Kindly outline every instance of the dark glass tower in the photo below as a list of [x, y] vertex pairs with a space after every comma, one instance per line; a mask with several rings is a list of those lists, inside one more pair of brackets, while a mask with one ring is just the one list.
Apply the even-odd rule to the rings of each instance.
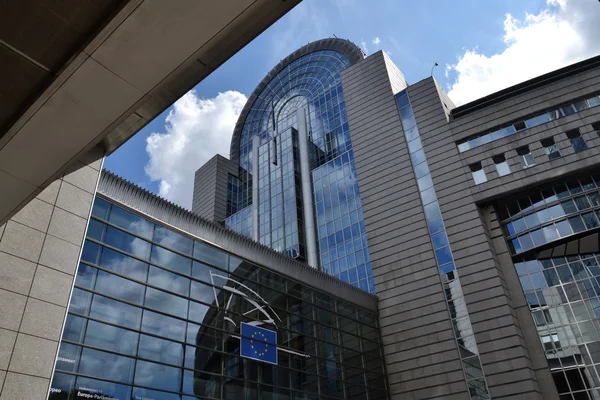
[[238, 177], [228, 175], [226, 225], [232, 229], [276, 250], [302, 260], [366, 291], [374, 292], [374, 287], [347, 117], [340, 73], [365, 57], [360, 48], [347, 40], [327, 39], [311, 43], [299, 49], [280, 62], [263, 80], [254, 91], [240, 116], [233, 135], [229, 160], [239, 165]]

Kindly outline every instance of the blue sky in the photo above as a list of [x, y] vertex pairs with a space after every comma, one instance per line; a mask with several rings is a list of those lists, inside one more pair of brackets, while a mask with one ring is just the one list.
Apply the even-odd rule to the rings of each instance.
[[458, 105], [543, 73], [600, 53], [600, 23], [600, 3], [596, 0], [421, 0], [305, 0], [202, 82], [190, 93], [162, 114], [106, 159], [104, 167], [131, 181], [186, 207], [191, 206], [191, 187], [194, 171], [217, 152], [227, 157], [232, 130], [246, 98], [269, 70], [292, 51], [311, 41], [334, 36], [348, 39], [361, 46], [369, 54], [382, 50], [389, 54], [411, 84], [429, 76], [433, 63], [438, 62], [434, 75]]

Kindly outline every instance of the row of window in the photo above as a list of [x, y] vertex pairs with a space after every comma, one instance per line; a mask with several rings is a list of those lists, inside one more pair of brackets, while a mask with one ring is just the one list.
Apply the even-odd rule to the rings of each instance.
[[417, 180], [417, 184], [429, 230], [430, 237], [434, 250], [438, 268], [446, 296], [446, 303], [452, 318], [454, 336], [458, 347], [471, 400], [482, 400], [489, 399], [487, 386], [478, 353], [477, 345], [463, 295], [460, 281], [455, 268], [452, 250], [449, 244], [443, 219], [425, 153], [421, 142], [420, 135], [408, 93], [404, 90], [396, 95], [396, 100], [406, 141], [408, 145], [413, 171]]
[[[195, 279], [211, 284], [209, 270], [222, 275], [236, 274], [257, 290], [276, 291], [297, 297], [302, 300], [311, 302], [313, 297], [323, 308], [330, 308], [333, 300], [330, 296], [316, 291], [282, 276], [239, 259], [213, 247], [199, 242], [194, 242], [194, 249], [184, 251], [192, 254], [193, 259], [184, 256], [178, 250], [188, 249], [190, 239], [114, 205], [100, 198], [95, 199], [92, 215], [107, 219], [108, 224], [92, 218], [87, 233], [88, 237], [111, 246], [118, 251], [90, 242], [83, 247], [82, 260], [111, 270], [145, 282], [145, 275], [136, 275], [140, 271], [148, 271], [148, 261], [158, 267], [170, 269], [169, 275]], [[374, 321], [376, 316], [337, 299], [336, 303], [344, 316], [354, 319]], [[146, 232], [149, 226], [161, 234], [155, 235], [162, 245], [176, 250], [172, 251], [141, 239], [138, 232]], [[117, 229], [110, 224], [121, 226], [126, 230]], [[170, 240], [161, 240], [166, 236]]]
[[596, 95], [586, 99], [584, 99], [549, 110], [534, 116], [526, 120], [519, 121], [491, 132], [481, 135], [479, 135], [458, 143], [458, 149], [460, 153], [483, 145], [495, 140], [512, 135], [530, 128], [567, 116], [572, 115], [581, 111], [600, 105], [600, 96]]
[[[581, 134], [579, 129], [573, 129], [565, 132], [566, 136], [570, 141], [575, 153], [578, 153], [588, 149], [587, 145]], [[535, 165], [535, 159], [531, 153], [528, 145], [517, 147], [516, 151], [520, 161], [522, 168], [527, 168]], [[553, 137], [549, 137], [541, 140], [541, 144], [550, 160], [553, 160], [561, 157], [560, 151], [556, 145]], [[511, 173], [511, 169], [507, 162], [504, 154], [500, 154], [492, 157], [494, 163], [499, 176], [507, 175]], [[487, 177], [480, 161], [469, 165], [475, 184], [479, 184], [487, 182]], [[597, 131], [600, 137], [600, 125]]]
[[600, 387], [599, 363], [600, 357], [600, 254], [592, 254], [529, 260], [519, 258], [514, 264], [538, 331], [538, 334], [561, 399], [590, 399], [591, 392], [583, 391]]
[[501, 221], [505, 222], [506, 219], [519, 217], [532, 211], [541, 208], [545, 208], [552, 205], [558, 201], [591, 190], [596, 191], [596, 188], [600, 188], [600, 174], [593, 174], [589, 175], [582, 175], [577, 178], [569, 178], [566, 183], [561, 183], [546, 187], [516, 200], [512, 200], [500, 205], [497, 209], [498, 214]]

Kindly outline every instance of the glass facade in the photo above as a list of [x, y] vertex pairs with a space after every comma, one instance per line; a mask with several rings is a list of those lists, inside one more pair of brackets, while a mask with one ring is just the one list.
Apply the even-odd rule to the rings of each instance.
[[458, 143], [458, 149], [460, 153], [483, 145], [495, 140], [512, 135], [532, 127], [567, 116], [575, 114], [579, 112], [593, 107], [600, 106], [600, 95], [595, 95], [542, 112], [522, 121], [518, 121], [514, 123], [484, 134], [474, 136], [469, 139]]
[[512, 253], [516, 254], [584, 232], [600, 228], [600, 174], [595, 173], [590, 175], [583, 175], [578, 178], [572, 178], [560, 183], [550, 185], [521, 198], [503, 203], [498, 208], [498, 214], [502, 222]]
[[447, 306], [450, 314], [456, 342], [463, 365], [463, 369], [469, 393], [471, 399], [481, 400], [490, 398], [475, 338], [459, 278], [454, 263], [454, 259], [447, 235], [446, 230], [430, 172], [408, 93], [404, 90], [396, 95], [396, 100], [410, 157], [427, 223], [430, 237], [446, 298]]
[[514, 263], [539, 334], [540, 341], [544, 351], [561, 400], [600, 399], [600, 253], [550, 258], [517, 258]]
[[[49, 397], [53, 400], [93, 399], [118, 400], [273, 399], [387, 399], [384, 364], [376, 314], [311, 288], [149, 220], [101, 198], [96, 198], [69, 308]], [[263, 327], [277, 332], [278, 363], [274, 365], [241, 357], [239, 329], [242, 322], [260, 323]]]
[[299, 206], [301, 203], [299, 187], [300, 171], [298, 156], [298, 141], [297, 132], [293, 129], [287, 129], [277, 136], [260, 146], [258, 150], [259, 180], [259, 242], [277, 251], [285, 253], [292, 258], [296, 258], [305, 253], [304, 249], [302, 211]]
[[352, 157], [351, 150], [313, 171], [313, 176], [320, 256], [321, 267], [328, 273], [342, 280], [357, 286], [366, 291], [374, 291], [370, 258], [367, 246], [367, 240], [365, 226], [361, 208], [356, 173]]
[[[229, 228], [251, 237], [253, 231], [240, 222], [252, 217], [252, 178], [253, 163], [258, 162], [258, 213], [259, 224], [257, 241], [294, 258], [306, 261], [308, 241], [304, 226], [304, 205], [297, 134], [298, 128], [297, 112], [302, 109], [306, 114], [306, 132], [308, 132], [309, 166], [314, 210], [319, 268], [364, 290], [374, 293], [374, 287], [355, 169], [340, 73], [352, 64], [342, 53], [331, 50], [317, 50], [293, 60], [272, 78], [253, 103], [245, 118], [240, 138], [239, 159], [241, 178], [235, 196], [241, 211], [228, 217], [225, 222]], [[258, 160], [253, 160], [253, 137], [260, 137]]]
[[565, 243], [571, 241], [575, 235], [594, 234], [600, 226], [600, 175], [591, 172], [543, 186], [527, 195], [498, 202], [496, 210], [513, 256], [513, 261], [545, 354], [561, 400], [600, 399], [600, 293], [600, 253], [583, 253], [580, 246], [570, 247], [566, 253]]

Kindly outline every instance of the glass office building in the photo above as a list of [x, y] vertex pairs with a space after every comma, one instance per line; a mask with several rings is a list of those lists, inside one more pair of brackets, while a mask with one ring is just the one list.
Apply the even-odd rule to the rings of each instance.
[[[366, 291], [375, 292], [354, 161], [340, 73], [365, 57], [360, 48], [346, 40], [328, 39], [309, 44], [293, 53], [274, 68], [254, 91], [240, 117], [233, 135], [230, 159], [240, 165], [238, 177], [228, 176], [228, 214], [225, 224], [232, 229], [291, 257], [307, 261], [311, 265]], [[302, 152], [302, 143], [307, 145], [306, 153]]]
[[[384, 366], [376, 313], [362, 308], [260, 266], [251, 263], [151, 218], [142, 216], [108, 198], [96, 197], [69, 307], [49, 397], [53, 400], [95, 399], [114, 400], [279, 399], [387, 399]], [[240, 357], [240, 323], [257, 323], [277, 332], [276, 365]]]

